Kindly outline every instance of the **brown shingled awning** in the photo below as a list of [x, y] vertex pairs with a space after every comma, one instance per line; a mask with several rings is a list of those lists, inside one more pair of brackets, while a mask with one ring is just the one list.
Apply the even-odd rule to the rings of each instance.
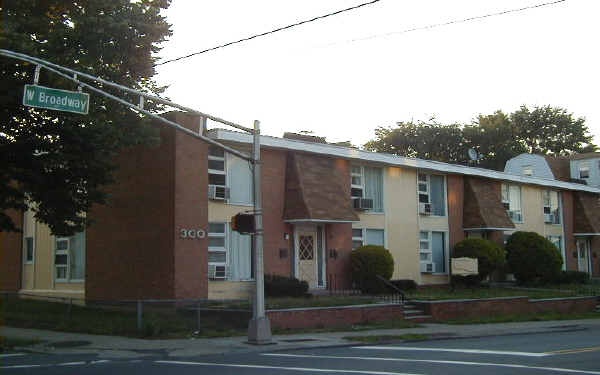
[[582, 192], [574, 192], [574, 233], [577, 235], [586, 234], [590, 235], [595, 234], [600, 234], [600, 202], [597, 194]]
[[350, 181], [345, 168], [345, 162], [321, 156], [289, 152], [287, 158], [284, 218], [285, 221], [315, 221], [338, 222], [353, 222], [360, 221], [353, 208], [350, 196], [349, 187]]
[[509, 230], [515, 228], [506, 211], [501, 202], [500, 184], [496, 181], [471, 177], [464, 180], [465, 191], [464, 202], [463, 228], [468, 229], [493, 230]]

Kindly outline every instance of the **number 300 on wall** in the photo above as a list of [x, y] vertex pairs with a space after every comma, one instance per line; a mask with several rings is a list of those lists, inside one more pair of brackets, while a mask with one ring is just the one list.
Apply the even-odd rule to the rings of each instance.
[[180, 229], [180, 237], [184, 239], [201, 239], [206, 237], [206, 233], [204, 230], [200, 229], [199, 230], [193, 229]]

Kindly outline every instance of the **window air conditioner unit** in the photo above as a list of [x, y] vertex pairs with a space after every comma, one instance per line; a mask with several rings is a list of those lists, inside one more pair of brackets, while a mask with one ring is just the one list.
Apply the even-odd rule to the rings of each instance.
[[212, 280], [224, 280], [228, 277], [227, 276], [228, 267], [224, 265], [209, 265], [208, 272], [208, 278]]
[[521, 214], [519, 211], [509, 211], [508, 213], [511, 220], [518, 221], [518, 222], [522, 221]]
[[431, 203], [419, 203], [419, 214], [424, 215], [431, 215], [432, 213], [432, 207]]
[[434, 273], [435, 271], [435, 263], [429, 262], [421, 262], [420, 265], [420, 272], [423, 273]]
[[208, 185], [208, 199], [215, 200], [224, 200], [229, 199], [229, 188], [225, 186], [219, 185]]
[[364, 198], [354, 198], [353, 201], [353, 205], [354, 209], [359, 210], [369, 210], [373, 209], [373, 201], [372, 199]]
[[547, 223], [554, 223], [554, 215], [552, 214], [544, 214], [544, 222]]

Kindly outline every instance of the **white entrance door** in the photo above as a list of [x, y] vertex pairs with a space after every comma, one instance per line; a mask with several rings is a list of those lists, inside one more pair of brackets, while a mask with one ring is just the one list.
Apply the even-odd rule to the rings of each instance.
[[589, 273], [590, 272], [589, 265], [589, 248], [587, 239], [579, 239], [576, 243], [577, 247], [578, 271]]
[[317, 257], [316, 246], [317, 248], [316, 233], [313, 231], [299, 230], [297, 233], [297, 246], [298, 272], [298, 279], [306, 281], [311, 289], [317, 287]]

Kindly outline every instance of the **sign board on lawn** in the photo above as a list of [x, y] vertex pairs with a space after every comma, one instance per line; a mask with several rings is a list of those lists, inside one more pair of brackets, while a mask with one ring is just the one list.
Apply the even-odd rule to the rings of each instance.
[[452, 264], [452, 275], [459, 275], [463, 276], [472, 275], [478, 274], [478, 259], [474, 258], [461, 257], [461, 258], [451, 258]]
[[64, 90], [49, 88], [37, 85], [25, 85], [23, 100], [23, 105], [33, 107], [84, 114], [88, 114], [89, 104], [89, 94]]

